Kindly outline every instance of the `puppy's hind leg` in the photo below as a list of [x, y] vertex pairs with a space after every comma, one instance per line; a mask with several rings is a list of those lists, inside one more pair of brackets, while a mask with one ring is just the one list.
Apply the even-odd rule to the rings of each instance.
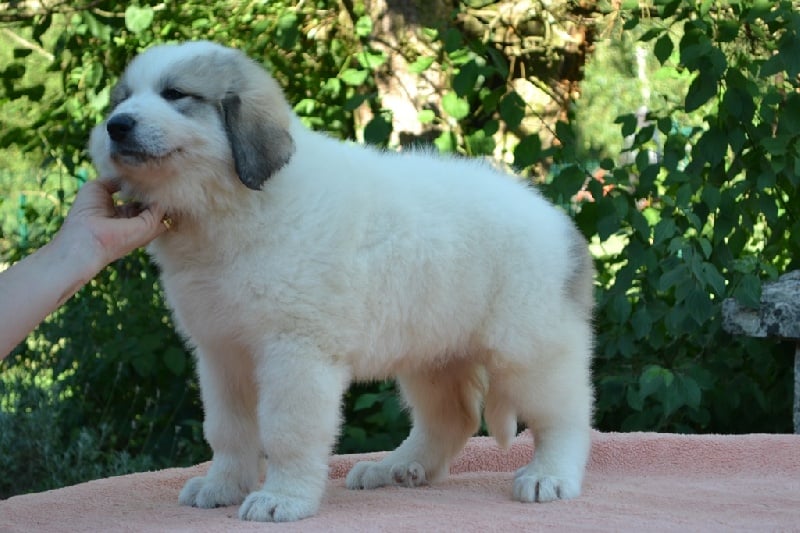
[[412, 410], [413, 426], [409, 436], [399, 447], [379, 462], [361, 462], [355, 465], [346, 478], [346, 486], [351, 489], [370, 489], [391, 484], [407, 486], [419, 486], [443, 477], [448, 471], [450, 462], [461, 450], [469, 437], [477, 431], [480, 423], [480, 408], [484, 386], [481, 367], [465, 361], [454, 361], [441, 368], [397, 377], [405, 400]]
[[589, 374], [588, 342], [578, 337], [566, 341], [558, 347], [536, 359], [529, 368], [516, 368], [512, 371], [492, 373], [490, 368], [490, 389], [504, 395], [504, 401], [511, 402], [519, 416], [533, 433], [535, 446], [533, 461], [516, 472], [513, 487], [513, 499], [524, 502], [543, 502], [577, 497], [580, 493], [585, 467], [589, 456], [592, 403], [592, 395]]

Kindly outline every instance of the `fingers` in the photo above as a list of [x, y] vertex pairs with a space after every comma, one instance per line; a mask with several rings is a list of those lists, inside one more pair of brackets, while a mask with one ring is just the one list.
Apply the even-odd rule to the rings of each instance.
[[[137, 201], [131, 201], [123, 203], [113, 202], [113, 195], [121, 190], [122, 184], [120, 178], [102, 177], [94, 180], [95, 186], [102, 188], [111, 202], [113, 210], [107, 217], [108, 228], [115, 228], [119, 242], [124, 243], [125, 253], [131, 250], [127, 248], [142, 246], [170, 228], [173, 220], [166, 214], [166, 210], [155, 202], [147, 205]], [[116, 219], [113, 223], [111, 219]]]
[[144, 205], [138, 202], [130, 202], [123, 204], [115, 205], [116, 212], [119, 218], [132, 218], [136, 217], [145, 209]]
[[157, 220], [160, 222], [167, 214], [165, 209], [158, 204], [154, 203], [148, 206], [148, 208], [155, 218]]
[[94, 180], [94, 181], [107, 190], [109, 194], [113, 194], [120, 191], [122, 183], [120, 178], [116, 177], [101, 177]]
[[[166, 214], [165, 210], [156, 204], [154, 204], [147, 207], [140, 212], [138, 217], [143, 220], [148, 231], [148, 237], [153, 238], [170, 229], [171, 224], [171, 219]], [[166, 223], [166, 219], [170, 221], [170, 223]]]
[[[159, 223], [167, 217], [165, 209], [155, 203], [147, 205], [137, 201], [115, 204], [116, 215], [120, 218], [133, 218], [138, 217], [143, 219], [148, 227], [153, 227], [154, 223]], [[114, 177], [100, 177], [94, 181], [106, 190], [110, 196], [121, 190], [122, 183], [120, 178]], [[170, 226], [165, 224], [167, 230]], [[149, 211], [149, 213], [144, 212]]]

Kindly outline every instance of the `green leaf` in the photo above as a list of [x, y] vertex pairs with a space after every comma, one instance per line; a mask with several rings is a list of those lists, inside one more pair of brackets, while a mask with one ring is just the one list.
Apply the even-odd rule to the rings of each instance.
[[677, 227], [675, 222], [672, 218], [664, 217], [655, 225], [653, 237], [653, 245], [659, 245], [673, 238], [677, 233]]
[[712, 43], [704, 33], [696, 28], [687, 30], [680, 42], [680, 62], [692, 71], [700, 70], [701, 63], [701, 59], [709, 56], [714, 48]]
[[580, 166], [574, 165], [569, 165], [561, 169], [561, 170], [553, 179], [550, 185], [551, 189], [563, 198], [571, 198], [582, 187], [586, 180], [586, 175], [584, 171]]
[[481, 102], [481, 106], [486, 113], [493, 113], [497, 108], [499, 102], [505, 93], [505, 87], [500, 87], [494, 90], [488, 90], [485, 88], [481, 89], [479, 95]]
[[786, 135], [779, 135], [775, 137], [770, 137], [761, 139], [760, 143], [772, 156], [780, 156], [785, 154], [789, 143], [791, 141], [791, 137]]
[[738, 35], [742, 24], [735, 20], [720, 19], [717, 24], [717, 40], [720, 42], [732, 42]]
[[433, 56], [419, 56], [414, 62], [409, 65], [409, 70], [414, 73], [419, 74], [425, 71], [434, 63], [435, 59]]
[[339, 78], [346, 84], [352, 86], [359, 86], [363, 84], [366, 80], [369, 75], [369, 71], [365, 70], [349, 68], [343, 71], [339, 74]]
[[449, 115], [457, 120], [465, 119], [469, 115], [470, 109], [469, 103], [465, 100], [461, 98], [454, 92], [447, 92], [442, 99], [442, 106], [444, 111]]
[[647, 337], [651, 331], [653, 323], [647, 311], [644, 307], [639, 307], [633, 314], [631, 318], [631, 324], [634, 334], [637, 339], [642, 339]]
[[375, 116], [366, 126], [364, 130], [364, 141], [370, 144], [382, 145], [387, 142], [393, 129], [391, 121], [384, 113], [382, 113]]
[[499, 107], [499, 112], [501, 117], [510, 129], [517, 129], [525, 116], [525, 102], [515, 90], [505, 95], [500, 102]]
[[684, 110], [688, 113], [696, 110], [716, 95], [717, 89], [717, 79], [702, 70], [695, 78], [690, 85], [685, 99]]
[[727, 145], [727, 137], [724, 131], [715, 126], [706, 131], [698, 141], [693, 151], [693, 156], [704, 162], [708, 162], [713, 168], [723, 161], [726, 153]]
[[708, 294], [703, 291], [697, 290], [692, 290], [685, 298], [689, 315], [698, 326], [703, 326], [710, 317], [713, 311], [713, 307], [709, 298]]
[[454, 134], [450, 131], [444, 131], [434, 140], [434, 144], [441, 153], [451, 153], [456, 150], [457, 142]]
[[646, 42], [651, 40], [665, 32], [663, 27], [655, 27], [648, 30], [640, 37], [639, 36], [639, 41]]
[[800, 39], [797, 35], [797, 30], [790, 32], [786, 32], [781, 39], [778, 53], [781, 56], [789, 78], [794, 80], [800, 73]]
[[710, 211], [714, 211], [719, 207], [721, 200], [721, 194], [720, 189], [711, 184], [706, 184], [703, 188], [701, 195], [701, 199], [708, 207]]
[[287, 11], [278, 18], [276, 35], [277, 39], [275, 44], [280, 47], [286, 49], [290, 49], [294, 47], [297, 42], [299, 35], [299, 19], [296, 13], [292, 11]]
[[660, 16], [663, 20], [673, 16], [676, 12], [683, 2], [683, 0], [672, 0], [674, 1], [666, 2], [660, 13]]
[[723, 106], [732, 116], [742, 122], [749, 122], [753, 119], [755, 112], [755, 106], [753, 97], [741, 88], [732, 88], [727, 90], [723, 98]]
[[465, 137], [466, 144], [469, 154], [473, 156], [482, 155], [492, 155], [496, 144], [493, 137], [485, 132], [484, 130], [478, 130]]
[[742, 277], [740, 282], [733, 292], [733, 295], [739, 303], [747, 307], [755, 309], [760, 308], [761, 290], [761, 283], [757, 276], [753, 274], [747, 274]]
[[614, 320], [621, 323], [624, 323], [628, 321], [631, 313], [632, 307], [630, 300], [623, 294], [615, 294], [612, 298], [610, 303], [609, 310]]
[[526, 136], [520, 141], [514, 149], [514, 166], [520, 170], [528, 167], [540, 161], [541, 159], [541, 140], [538, 134], [534, 133]]
[[277, 28], [281, 30], [291, 30], [296, 28], [298, 23], [298, 17], [296, 13], [291, 10], [287, 10], [278, 18], [277, 23]]
[[128, 6], [125, 11], [125, 25], [128, 30], [134, 33], [139, 33], [150, 27], [154, 17], [154, 12], [152, 8], [148, 6], [143, 7], [133, 6]]
[[630, 17], [623, 25], [623, 30], [631, 30], [637, 27], [640, 21], [637, 10], [628, 13]]
[[631, 113], [619, 116], [615, 119], [614, 124], [622, 124], [621, 132], [624, 137], [626, 137], [634, 134], [636, 130], [638, 122], [636, 115]]
[[355, 25], [355, 32], [357, 36], [361, 37], [365, 37], [369, 36], [372, 32], [373, 28], [373, 24], [371, 18], [365, 15], [360, 17], [357, 21]]
[[371, 99], [373, 95], [369, 94], [356, 94], [345, 101], [343, 108], [347, 111], [353, 111], [359, 107], [365, 102]]
[[632, 409], [636, 411], [642, 411], [644, 404], [644, 399], [638, 391], [633, 387], [628, 387], [626, 391], [626, 402], [628, 406]]
[[676, 374], [676, 383], [679, 389], [682, 393], [685, 405], [693, 409], [700, 406], [702, 399], [702, 390], [694, 378], [684, 374]]
[[660, 278], [658, 284], [658, 289], [662, 291], [667, 291], [671, 288], [680, 285], [690, 279], [689, 273], [685, 266], [681, 265], [666, 271]]
[[451, 28], [445, 31], [443, 39], [444, 45], [444, 49], [448, 54], [452, 54], [460, 49], [463, 45], [463, 38], [461, 33], [457, 29]]
[[458, 72], [454, 77], [452, 83], [452, 87], [458, 95], [464, 97], [474, 93], [481, 73], [481, 70], [475, 60], [471, 60], [462, 65]]
[[643, 370], [639, 377], [640, 394], [644, 399], [665, 388], [668, 388], [672, 383], [674, 379], [674, 374], [669, 370], [657, 365], [650, 365]]
[[762, 64], [759, 72], [759, 76], [763, 78], [769, 77], [779, 73], [783, 71], [785, 67], [784, 66], [783, 55], [777, 54], [772, 56], [768, 59]]
[[362, 67], [373, 70], [384, 64], [388, 60], [388, 56], [383, 51], [377, 51], [363, 50], [356, 55], [356, 58], [362, 66]]
[[509, 68], [508, 61], [505, 55], [493, 47], [489, 47], [486, 51], [498, 76], [503, 79], [507, 79], [509, 74]]
[[[636, 133], [633, 144], [633, 147], [640, 147], [654, 138], [656, 124], [650, 124], [643, 127]], [[645, 159], [645, 163], [637, 166], [639, 166], [640, 170], [649, 164], [649, 157], [646, 151], [639, 152]]]
[[380, 394], [372, 393], [363, 393], [358, 397], [354, 403], [353, 410], [355, 411], [359, 411], [371, 408], [380, 400]]
[[164, 362], [168, 369], [176, 376], [183, 376], [187, 367], [187, 358], [184, 351], [174, 346], [170, 346], [165, 351], [163, 357]]
[[726, 286], [725, 278], [720, 273], [716, 266], [712, 263], [704, 262], [702, 266], [703, 278], [706, 284], [712, 288], [717, 296], [722, 296], [725, 294]]
[[8, 65], [3, 71], [0, 71], [0, 78], [13, 80], [17, 80], [23, 77], [26, 71], [26, 67], [24, 63], [18, 62], [13, 62]]
[[304, 98], [295, 104], [294, 109], [298, 114], [303, 115], [312, 115], [317, 105], [316, 99], [308, 98]]
[[436, 117], [434, 110], [424, 109], [418, 112], [418, 121], [423, 124], [428, 124], [434, 121]]
[[674, 44], [669, 34], [665, 32], [656, 42], [654, 46], [654, 55], [662, 65], [669, 59], [674, 49]]

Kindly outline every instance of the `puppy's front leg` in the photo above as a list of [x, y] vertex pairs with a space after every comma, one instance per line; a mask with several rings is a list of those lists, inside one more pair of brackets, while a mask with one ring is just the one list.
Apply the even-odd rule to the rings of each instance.
[[205, 436], [213, 451], [212, 465], [206, 475], [190, 479], [179, 494], [180, 504], [206, 508], [239, 504], [258, 485], [261, 463], [261, 445], [258, 432], [256, 385], [252, 360], [245, 350], [239, 349], [232, 345], [220, 347], [199, 346], [197, 350], [197, 365], [205, 413], [204, 428]]
[[334, 365], [311, 341], [284, 338], [267, 344], [264, 354], [257, 363], [257, 374], [260, 392], [259, 407], [260, 432], [264, 449], [267, 455], [267, 475], [263, 488], [248, 495], [240, 508], [239, 517], [244, 520], [284, 522], [297, 520], [311, 516], [317, 512], [326, 486], [329, 456], [339, 428], [341, 397], [348, 382], [348, 373], [344, 368]]

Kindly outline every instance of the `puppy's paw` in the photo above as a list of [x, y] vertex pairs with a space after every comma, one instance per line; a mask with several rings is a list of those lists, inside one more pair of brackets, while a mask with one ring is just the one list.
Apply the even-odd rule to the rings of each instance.
[[379, 462], [366, 462], [358, 462], [349, 473], [346, 479], [346, 486], [350, 489], [371, 489], [391, 484], [409, 487], [414, 487], [427, 484], [427, 479], [424, 467], [419, 462], [400, 463], [389, 466]]
[[522, 502], [548, 502], [561, 499], [571, 499], [580, 495], [581, 483], [579, 479], [574, 479], [567, 476], [558, 476], [548, 475], [528, 466], [520, 469], [516, 472], [513, 487], [513, 499]]
[[415, 487], [427, 484], [426, 473], [424, 468], [418, 461], [405, 464], [397, 464], [393, 465], [390, 472], [393, 482], [398, 485], [409, 487]]
[[190, 479], [184, 486], [179, 495], [179, 504], [184, 505], [205, 508], [211, 508], [223, 506], [235, 505], [241, 503], [250, 490], [228, 480], [214, 479], [207, 476], [201, 476]]
[[285, 522], [294, 521], [313, 516], [319, 508], [319, 502], [311, 498], [298, 497], [294, 495], [283, 494], [273, 491], [262, 490], [250, 493], [247, 497], [239, 510], [239, 518], [243, 520], [265, 522]]

